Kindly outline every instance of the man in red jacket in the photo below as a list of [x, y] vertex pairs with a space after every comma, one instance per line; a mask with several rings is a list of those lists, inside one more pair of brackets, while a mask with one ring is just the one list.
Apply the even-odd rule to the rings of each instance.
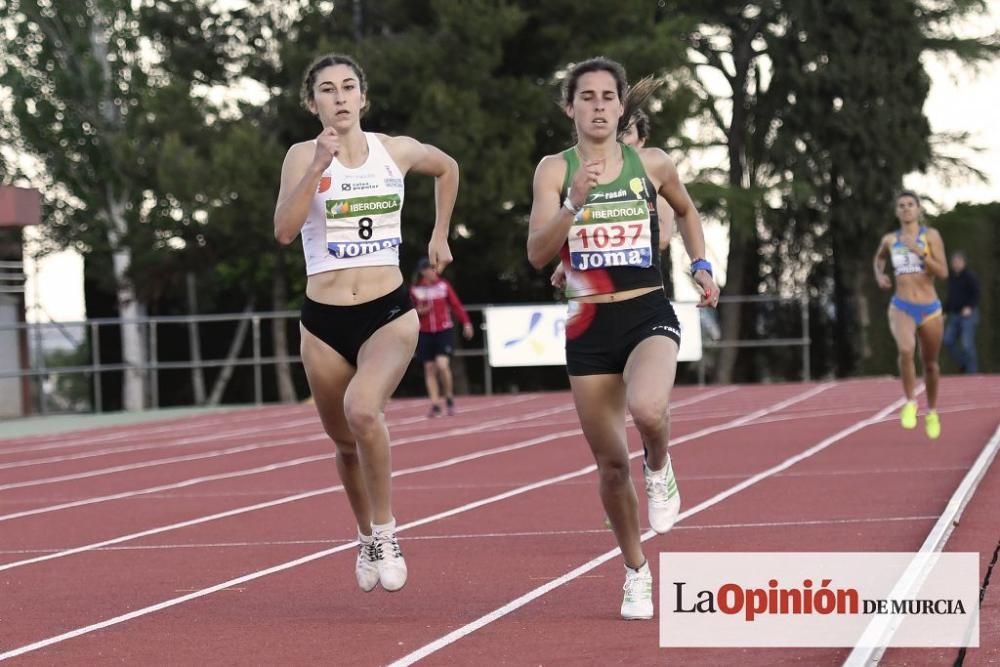
[[420, 330], [415, 356], [424, 366], [425, 381], [432, 405], [427, 417], [436, 417], [441, 415], [440, 395], [444, 395], [448, 415], [454, 415], [453, 383], [450, 367], [450, 357], [454, 348], [454, 331], [451, 311], [463, 323], [463, 336], [470, 340], [474, 332], [468, 316], [450, 283], [439, 276], [426, 257], [417, 262], [417, 275], [410, 290], [412, 300], [419, 316]]

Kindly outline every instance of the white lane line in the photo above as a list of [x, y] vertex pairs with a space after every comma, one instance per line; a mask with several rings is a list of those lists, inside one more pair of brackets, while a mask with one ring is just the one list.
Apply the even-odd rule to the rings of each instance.
[[[996, 430], [954, 492], [945, 508], [918, 551], [889, 594], [887, 599], [906, 599], [916, 592], [937, 560], [935, 554], [942, 551], [968, 503], [974, 494], [980, 482], [996, 456], [1000, 443], [1000, 425]], [[904, 620], [901, 615], [889, 616], [877, 616], [870, 621], [858, 642], [844, 662], [844, 667], [865, 667], [878, 664], [898, 627]]]
[[[620, 554], [620, 549], [616, 547], [563, 575], [521, 596], [391, 663], [389, 667], [405, 667], [431, 655], [468, 635], [505, 616], [553, 590], [582, 576]], [[702, 502], [679, 515], [678, 521], [684, 520], [716, 505], [736, 494], [822, 451], [833, 444], [874, 423], [903, 405], [905, 399], [899, 399], [871, 417], [857, 422], [798, 454], [787, 459]], [[658, 534], [649, 529], [640, 538], [645, 542]]]
[[[343, 485], [335, 485], [300, 493], [272, 500], [153, 528], [29, 559], [4, 564], [0, 564], [1, 571], [63, 557], [107, 546], [221, 519], [278, 506], [343, 490]], [[556, 439], [579, 435], [578, 429], [554, 433], [509, 445], [451, 458], [435, 463], [392, 472], [392, 478], [444, 468], [468, 461], [533, 446]]]
[[[275, 506], [342, 490], [342, 486], [338, 485], [295, 494], [281, 498], [143, 531], [91, 544], [55, 552], [44, 556], [0, 565], [0, 571], [66, 556], [168, 531]], [[439, 462], [393, 472], [391, 477], [395, 478], [442, 468], [477, 459], [530, 447], [561, 438], [583, 435], [579, 428], [553, 433], [507, 445], [450, 458]], [[677, 407], [685, 407], [710, 398], [714, 395], [711, 392], [678, 402]], [[145, 489], [130, 493], [137, 495], [145, 492]], [[78, 506], [86, 502], [76, 501]], [[154, 487], [161, 491], [163, 487]], [[104, 502], [103, 498], [95, 502]]]
[[258, 467], [237, 471], [197, 477], [184, 480], [179, 482], [101, 496], [71, 501], [53, 505], [16, 512], [0, 516], [0, 522], [23, 518], [36, 515], [143, 495], [157, 493], [165, 490], [185, 488], [203, 483], [259, 474], [270, 472], [281, 469], [326, 460], [332, 460], [336, 457], [332, 453], [299, 458]]
[[[671, 530], [686, 531], [762, 528], [788, 528], [818, 526], [874, 524], [937, 520], [938, 515], [919, 515], [914, 516], [850, 518], [823, 520], [804, 520], [798, 521], [709, 524], [689, 526], [677, 526]], [[97, 552], [142, 551], [231, 548], [267, 548], [279, 546], [322, 545], [344, 544], [352, 541], [347, 539], [299, 539], [297, 540], [246, 541], [240, 542], [198, 543], [111, 546], [93, 550]], [[509, 538], [516, 537], [561, 537], [578, 535], [607, 534], [608, 528], [587, 529], [501, 532], [408, 536], [400, 539], [404, 542], [421, 541]], [[61, 550], [57, 548], [44, 549], [24, 549], [0, 550], [0, 555], [19, 555], [52, 553]]]
[[277, 447], [292, 446], [305, 442], [323, 440], [328, 438], [324, 435], [320, 436], [310, 436], [260, 444], [245, 445], [236, 447], [199, 453], [151, 460], [52, 477], [35, 479], [9, 483], [0, 485], [0, 491], [4, 491], [89, 478], [148, 468], [220, 457]]
[[[108, 627], [115, 625], [196, 599], [204, 596], [276, 573], [294, 568], [354, 547], [358, 542], [353, 541], [239, 577], [152, 605], [19, 647], [0, 654], [0, 660], [8, 659]], [[589, 474], [597, 470], [595, 465], [589, 465], [584, 468], [533, 483], [398, 526], [396, 532], [402, 532], [492, 504], [564, 481]], [[798, 396], [778, 403], [789, 405], [819, 393], [832, 385], [822, 385]], [[746, 423], [742, 418], [731, 422], [733, 428]], [[746, 486], [742, 482], [730, 490], [734, 493]], [[709, 506], [707, 502], [697, 506], [697, 512]], [[715, 428], [702, 430], [714, 432], [723, 429], [721, 425]], [[732, 494], [723, 493], [715, 497], [722, 499]], [[649, 532], [643, 535], [643, 539], [647, 539], [655, 533]], [[632, 458], [642, 455], [639, 451], [631, 454]], [[58, 557], [58, 553], [39, 558]], [[806, 452], [818, 451], [815, 446]], [[691, 434], [686, 441], [698, 436]], [[681, 438], [671, 444], [680, 444]], [[694, 513], [689, 510], [687, 517]]]
[[[296, 567], [354, 547], [358, 542], [354, 541], [327, 549], [261, 570], [149, 606], [10, 650], [0, 654], [0, 660], [5, 660], [114, 625], [181, 604], [237, 585]], [[598, 468], [594, 464], [584, 468], [546, 479], [479, 500], [398, 526], [396, 532], [402, 532], [527, 493], [547, 486], [592, 473]], [[780, 405], [790, 405], [824, 391], [832, 385], [820, 385], [795, 397], [776, 403], [773, 409]], [[58, 558], [61, 554], [77, 553], [85, 548], [79, 548], [33, 559], [22, 563]], [[742, 418], [731, 421], [732, 429], [745, 423]], [[692, 433], [687, 439], [678, 438], [672, 445], [699, 437]], [[110, 540], [88, 547], [93, 548], [123, 540]], [[715, 432], [722, 429], [722, 425], [717, 428], [701, 430]], [[10, 564], [0, 567], [0, 571], [10, 568]], [[632, 456], [639, 456], [642, 452], [636, 452]], [[757, 411], [766, 413], [766, 409]]]
[[[269, 431], [283, 430], [306, 426], [319, 427], [319, 419], [314, 415], [309, 418], [277, 424], [267, 427], [260, 427], [249, 429], [242, 428], [234, 431], [215, 433], [210, 436], [196, 437], [180, 440], [168, 440], [142, 445], [131, 445], [94, 450], [72, 454], [55, 455], [47, 457], [2, 463], [0, 463], [0, 470], [50, 464], [116, 454], [177, 447], [257, 434]], [[484, 409], [493, 409], [530, 400], [531, 397], [517, 397], [516, 399], [499, 402], [494, 402], [487, 406], [477, 407], [470, 407], [465, 411], [469, 413]], [[401, 425], [428, 421], [425, 416], [387, 422], [388, 428], [395, 428]], [[240, 422], [241, 427], [245, 426], [245, 422]], [[198, 430], [206, 430], [202, 426]], [[317, 434], [309, 433], [310, 437]]]
[[[272, 422], [279, 418], [283, 420], [271, 426], [255, 428], [249, 433], [254, 433], [306, 426], [320, 427], [320, 422], [313, 407], [306, 411], [300, 406], [295, 406], [294, 410], [285, 410], [278, 414], [267, 412], [228, 413], [229, 419], [195, 422], [188, 420], [184, 423], [144, 429], [139, 427], [100, 436], [87, 436], [80, 438], [65, 438], [55, 442], [0, 450], [0, 456], [25, 452], [38, 452], [53, 449], [65, 449], [134, 438], [148, 439], [152, 435], [164, 434], [174, 436], [180, 431], [205, 431], [228, 422], [240, 425], [238, 431], [220, 431], [204, 437], [192, 437], [182, 441], [167, 439], [147, 445], [117, 447], [85, 452], [77, 455], [64, 455], [29, 461], [17, 461], [0, 464], [1, 469], [83, 458], [102, 455], [150, 449], [163, 448], [213, 441], [247, 433], [246, 424], [259, 421]], [[463, 410], [462, 414], [508, 406], [535, 399], [532, 395], [519, 395], [514, 397], [470, 406]], [[386, 420], [390, 428], [418, 422], [427, 422], [426, 416]], [[292, 417], [298, 418], [290, 421], [283, 421]]]
[[[262, 445], [250, 445], [227, 450], [219, 450], [169, 459], [163, 459], [120, 466], [53, 478], [40, 479], [0, 486], [0, 490], [53, 483], [143, 468], [228, 455], [270, 447], [293, 445], [309, 442], [326, 440], [327, 436], [323, 434], [290, 439]], [[189, 486], [200, 481], [213, 481], [250, 474], [254, 471], [268, 472], [267, 469], [254, 468], [212, 476], [208, 478], [193, 478], [199, 481], [184, 480], [180, 482], [133, 491], [64, 503], [50, 508], [39, 508], [9, 515], [0, 515], [0, 521], [90, 504], [126, 498], [136, 495]], [[441, 433], [433, 433], [397, 439], [392, 443], [392, 447], [445, 437], [469, 434], [496, 427], [498, 423], [507, 424], [512, 419], [522, 420], [548, 416], [572, 408], [572, 406], [561, 406], [513, 418], [485, 422], [477, 426], [454, 429]], [[733, 390], [728, 389], [712, 391], [678, 402], [674, 407], [682, 408]]]
[[[324, 432], [260, 444], [250, 444], [225, 449], [151, 460], [50, 477], [0, 484], [0, 492], [8, 490], [57, 483], [106, 475], [159, 466], [225, 456], [281, 446], [288, 446], [302, 443], [329, 440]], [[573, 405], [569, 404], [513, 417], [494, 420], [477, 425], [400, 438], [392, 442], [393, 447], [401, 445], [469, 434], [483, 431], [496, 426], [549, 416], [573, 409]], [[239, 435], [256, 435], [267, 429], [247, 429]], [[186, 440], [181, 440], [175, 444], [189, 444]], [[200, 441], [199, 437], [190, 441]]]
[[227, 423], [244, 425], [249, 422], [282, 420], [294, 416], [302, 417], [293, 413], [276, 415], [248, 410], [244, 413], [238, 412], [225, 413], [218, 419], [198, 421], [190, 418], [184, 419], [176, 418], [177, 423], [160, 424], [156, 426], [145, 424], [134, 424], [118, 426], [114, 431], [98, 435], [76, 432], [57, 435], [39, 442], [0, 449], [0, 456], [26, 452], [37, 452], [55, 449], [81, 447], [89, 445], [97, 445], [135, 438], [147, 438], [160, 435], [175, 436], [178, 432], [211, 430], [216, 427], [225, 427]]
[[316, 426], [318, 422], [314, 419], [291, 422], [286, 422], [270, 426], [262, 426], [215, 433], [209, 436], [201, 436], [162, 441], [140, 445], [131, 445], [93, 450], [69, 454], [62, 454], [32, 459], [0, 463], [0, 470], [12, 469], [40, 465], [51, 464], [109, 455], [178, 447], [183, 447], [188, 445], [205, 443], [263, 433], [309, 426]]

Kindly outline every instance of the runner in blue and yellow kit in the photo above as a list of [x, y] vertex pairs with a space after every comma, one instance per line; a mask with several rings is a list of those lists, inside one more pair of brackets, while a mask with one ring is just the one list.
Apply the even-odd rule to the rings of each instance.
[[927, 396], [928, 411], [925, 417], [925, 432], [930, 439], [939, 438], [941, 431], [940, 419], [936, 409], [940, 371], [938, 360], [943, 338], [942, 308], [934, 287], [934, 277], [947, 278], [948, 268], [943, 242], [938, 231], [921, 223], [922, 210], [917, 193], [903, 190], [896, 199], [896, 214], [901, 229], [883, 236], [873, 261], [876, 281], [880, 287], [887, 290], [892, 288], [892, 282], [885, 272], [886, 262], [890, 258], [896, 278], [896, 287], [888, 311], [890, 327], [898, 349], [898, 364], [906, 401], [900, 413], [901, 425], [908, 430], [917, 426], [918, 407], [915, 398], [916, 373], [914, 361], [915, 339], [919, 338]]
[[673, 209], [692, 264], [693, 277], [702, 291], [701, 306], [716, 306], [720, 294], [704, 256], [705, 244], [700, 218], [669, 157], [660, 149], [644, 148], [637, 151], [617, 141], [627, 83], [622, 65], [605, 58], [595, 58], [576, 65], [565, 78], [563, 106], [575, 126], [578, 143], [564, 152], [543, 158], [535, 172], [527, 248], [529, 261], [540, 270], [559, 254], [565, 268], [570, 309], [566, 333], [567, 369], [580, 423], [598, 466], [601, 499], [624, 557], [626, 569], [623, 618], [653, 618], [652, 577], [641, 545], [637, 498], [631, 480], [625, 425], [626, 409], [632, 416], [646, 450], [645, 475], [650, 525], [657, 533], [669, 531], [679, 514], [680, 499], [667, 450], [669, 434], [668, 405], [676, 370], [680, 329], [675, 313], [664, 293], [659, 256], [655, 198], [661, 194]]

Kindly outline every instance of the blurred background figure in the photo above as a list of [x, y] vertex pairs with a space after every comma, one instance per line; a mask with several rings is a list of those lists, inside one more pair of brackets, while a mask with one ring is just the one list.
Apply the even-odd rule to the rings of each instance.
[[473, 337], [472, 323], [449, 281], [440, 277], [427, 258], [422, 258], [418, 263], [411, 290], [411, 296], [419, 317], [420, 325], [419, 337], [415, 356], [423, 365], [426, 386], [431, 402], [428, 418], [442, 415], [441, 398], [443, 394], [448, 415], [454, 415], [453, 380], [450, 365], [450, 358], [453, 352], [455, 339], [452, 311], [463, 326], [463, 335], [467, 341]]
[[950, 262], [951, 272], [948, 279], [948, 290], [944, 309], [946, 318], [944, 336], [944, 344], [950, 355], [964, 373], [977, 373], [978, 369], [975, 338], [976, 330], [979, 320], [979, 306], [980, 286], [976, 275], [968, 268], [966, 254], [960, 250], [951, 255]]

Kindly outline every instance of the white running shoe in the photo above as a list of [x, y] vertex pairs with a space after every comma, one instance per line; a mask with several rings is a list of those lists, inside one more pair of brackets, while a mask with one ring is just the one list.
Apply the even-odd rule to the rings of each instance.
[[357, 556], [355, 573], [358, 585], [363, 591], [368, 592], [372, 591], [379, 582], [378, 561], [377, 554], [372, 536], [367, 536], [359, 535], [359, 551]]
[[395, 522], [393, 522], [390, 529], [386, 531], [373, 531], [375, 553], [377, 557], [377, 567], [379, 581], [384, 589], [391, 592], [398, 591], [405, 585], [407, 578], [407, 567], [395, 534]]
[[645, 485], [648, 502], [648, 515], [651, 528], [656, 532], [662, 534], [668, 532], [675, 523], [680, 512], [681, 502], [680, 496], [669, 455], [666, 464], [661, 471], [652, 471], [644, 464], [643, 468], [645, 480]]
[[621, 608], [621, 616], [628, 620], [650, 619], [654, 617], [653, 594], [653, 583], [648, 561], [637, 570], [625, 567], [626, 574], [623, 588], [624, 596]]

